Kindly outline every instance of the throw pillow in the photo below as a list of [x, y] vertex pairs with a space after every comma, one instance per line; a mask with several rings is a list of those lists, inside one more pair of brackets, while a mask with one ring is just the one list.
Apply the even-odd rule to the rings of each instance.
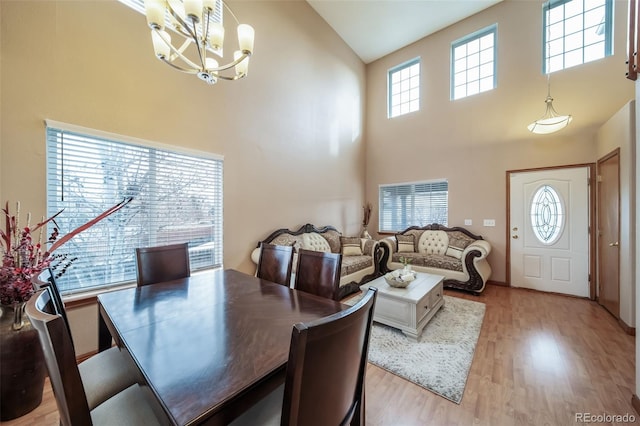
[[462, 254], [464, 250], [473, 240], [469, 239], [466, 235], [459, 233], [449, 233], [449, 243], [448, 247], [446, 251], [446, 255], [458, 259], [462, 259]]
[[409, 252], [415, 252], [414, 239], [414, 235], [410, 235], [396, 234], [395, 236], [397, 244], [398, 249], [398, 253]]
[[341, 236], [340, 239], [342, 250], [342, 256], [358, 256], [363, 255], [361, 245], [361, 239], [358, 237], [345, 237]]

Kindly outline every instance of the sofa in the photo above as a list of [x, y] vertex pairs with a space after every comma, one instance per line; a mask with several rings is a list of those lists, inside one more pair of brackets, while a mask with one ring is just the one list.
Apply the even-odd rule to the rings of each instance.
[[263, 240], [259, 242], [251, 254], [252, 261], [257, 265], [259, 260], [261, 243], [268, 243], [278, 245], [294, 245], [294, 253], [292, 283], [294, 282], [297, 259], [297, 252], [299, 248], [311, 250], [332, 252], [342, 254], [340, 286], [340, 298], [359, 291], [359, 286], [379, 276], [379, 271], [381, 252], [379, 244], [376, 240], [357, 237], [344, 237], [335, 227], [329, 226], [317, 227], [311, 224], [306, 224], [295, 231], [283, 228], [273, 232]]
[[475, 293], [482, 293], [491, 274], [491, 268], [487, 260], [491, 247], [489, 242], [461, 227], [455, 227], [449, 228], [439, 224], [433, 224], [421, 227], [410, 227], [398, 234], [380, 240], [380, 245], [382, 249], [381, 264], [381, 273], [403, 268], [405, 264], [409, 264], [413, 270], [441, 275], [445, 277], [443, 284], [447, 287], [469, 291]]

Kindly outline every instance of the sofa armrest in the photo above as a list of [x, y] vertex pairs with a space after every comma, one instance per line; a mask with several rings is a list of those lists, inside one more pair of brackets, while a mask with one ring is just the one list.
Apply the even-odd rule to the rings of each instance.
[[491, 251], [491, 247], [490, 243], [485, 240], [476, 240], [467, 246], [464, 250], [461, 257], [464, 259], [467, 255], [467, 253], [473, 250], [478, 250], [481, 254], [479, 259], [486, 258]]
[[374, 260], [376, 257], [376, 253], [378, 249], [379, 243], [378, 241], [371, 239], [363, 238], [362, 237], [361, 242], [363, 249], [363, 255], [370, 255], [374, 257]]
[[251, 260], [257, 265], [258, 265], [260, 256], [260, 247], [258, 247], [253, 250], [251, 254]]
[[384, 274], [390, 271], [390, 268], [388, 267], [388, 263], [391, 262], [392, 256], [397, 250], [396, 239], [393, 235], [379, 240], [379, 245], [381, 250], [380, 261], [380, 272]]
[[387, 246], [389, 250], [389, 253], [393, 253], [397, 251], [396, 240], [395, 236], [389, 236], [379, 240], [379, 244], [383, 244]]
[[491, 267], [487, 261], [487, 257], [491, 251], [491, 244], [485, 240], [476, 240], [465, 248], [462, 254], [462, 262], [463, 272], [468, 276], [468, 280], [462, 283], [452, 280], [447, 283], [451, 287], [460, 288], [478, 293], [482, 292], [491, 274]]

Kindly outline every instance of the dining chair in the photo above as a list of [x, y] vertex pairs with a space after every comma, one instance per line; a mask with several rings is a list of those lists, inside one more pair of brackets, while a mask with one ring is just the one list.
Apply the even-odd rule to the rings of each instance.
[[[90, 357], [77, 365], [84, 388], [89, 409], [93, 409], [119, 392], [137, 383], [136, 369], [126, 354], [116, 347], [112, 347]], [[51, 269], [46, 269], [31, 281], [36, 290], [48, 289], [50, 300], [49, 313], [60, 315], [69, 337], [69, 343], [75, 360], [75, 349], [70, 327], [67, 316], [65, 307], [60, 294], [55, 277]]]
[[339, 285], [341, 270], [342, 255], [338, 253], [331, 253], [300, 249], [299, 248], [294, 287], [296, 289], [334, 300], [339, 300]]
[[256, 276], [269, 281], [284, 285], [288, 287], [290, 286], [293, 258], [293, 247], [289, 246], [275, 245], [262, 242]]
[[352, 307], [327, 317], [306, 323], [295, 324], [292, 331], [285, 383], [238, 417], [230, 424], [234, 426], [265, 425], [303, 425], [307, 426], [342, 425], [365, 426], [365, 400], [364, 393], [369, 341], [373, 317], [373, 311], [378, 289], [370, 287], [364, 297]]
[[[161, 416], [162, 412], [150, 390], [136, 383], [120, 391], [93, 408], [89, 405], [84, 383], [77, 364], [70, 334], [62, 316], [56, 312], [55, 306], [51, 293], [51, 287], [40, 289], [27, 303], [25, 310], [33, 326], [38, 333], [60, 417], [60, 424], [64, 426], [87, 425], [152, 425], [169, 423]], [[99, 371], [95, 374], [105, 374]]]
[[188, 247], [188, 243], [150, 247], [136, 248], [137, 274], [137, 285], [140, 286], [183, 278], [190, 277], [190, 268]]

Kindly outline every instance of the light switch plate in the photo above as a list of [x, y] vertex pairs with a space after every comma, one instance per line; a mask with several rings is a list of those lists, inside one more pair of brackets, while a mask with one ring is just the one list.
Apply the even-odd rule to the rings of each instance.
[[471, 226], [472, 224], [472, 220], [470, 219], [465, 219], [464, 221], [464, 225], [467, 226]]
[[495, 227], [495, 220], [491, 219], [484, 219], [483, 225], [487, 227]]

